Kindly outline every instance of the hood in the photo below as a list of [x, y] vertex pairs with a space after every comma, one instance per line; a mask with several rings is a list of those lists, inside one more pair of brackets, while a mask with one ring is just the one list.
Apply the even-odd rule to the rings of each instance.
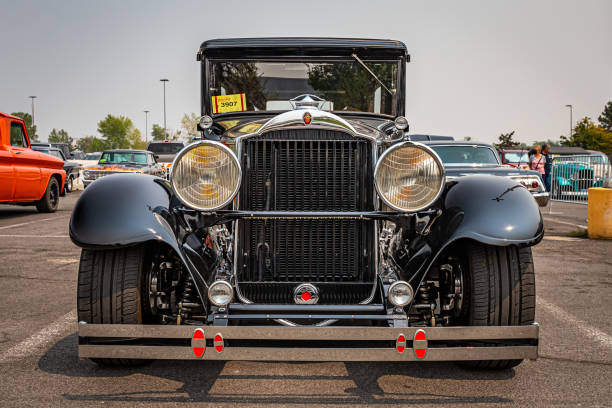
[[65, 161], [64, 164], [64, 168], [79, 168], [83, 166], [79, 163], [72, 161]]
[[86, 167], [85, 170], [102, 171], [118, 171], [133, 172], [142, 171], [142, 168], [146, 166], [140, 164], [139, 166], [131, 164], [132, 165], [122, 165], [116, 164], [102, 165], [98, 165]]

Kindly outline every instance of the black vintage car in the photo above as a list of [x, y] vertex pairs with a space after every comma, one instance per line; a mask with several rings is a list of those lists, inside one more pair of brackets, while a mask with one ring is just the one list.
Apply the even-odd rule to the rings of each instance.
[[404, 114], [407, 50], [402, 42], [385, 40], [306, 38], [215, 39], [202, 44], [196, 56], [201, 65], [202, 118], [199, 125], [204, 139], [186, 146], [174, 159], [170, 181], [146, 175], [103, 178], [90, 186], [77, 201], [70, 224], [70, 237], [82, 249], [78, 289], [79, 355], [102, 364], [134, 364], [153, 359], [356, 361], [457, 361], [472, 367], [503, 369], [538, 356], [538, 325], [534, 323], [535, 283], [531, 247], [541, 240], [544, 228], [537, 204], [523, 185], [509, 178], [474, 175], [447, 181], [443, 164], [433, 149], [405, 137], [408, 124]]
[[78, 178], [83, 167], [79, 163], [67, 160], [63, 150], [55, 147], [50, 147], [50, 144], [36, 143], [38, 144], [32, 144], [32, 149], [36, 151], [51, 155], [64, 161], [64, 165], [63, 168], [66, 173], [66, 179], [64, 188], [65, 192], [72, 192], [74, 188], [74, 183]]
[[539, 206], [547, 206], [549, 199], [549, 194], [545, 189], [543, 182], [538, 172], [533, 170], [526, 170], [502, 165], [497, 152], [490, 144], [468, 141], [431, 140], [423, 142], [436, 152], [444, 164], [447, 181], [469, 175], [489, 175], [507, 177], [518, 182], [527, 188], [535, 199]]

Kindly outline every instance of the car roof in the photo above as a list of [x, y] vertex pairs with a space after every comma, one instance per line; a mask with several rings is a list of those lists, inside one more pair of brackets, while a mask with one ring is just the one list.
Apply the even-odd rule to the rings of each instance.
[[19, 117], [12, 115], [6, 113], [0, 112], [0, 116], [3, 117], [15, 120], [22, 121], [23, 123], [23, 119]]
[[433, 135], [425, 134], [409, 134], [410, 140], [415, 141], [437, 141], [435, 140], [453, 141], [455, 137], [449, 136]]
[[346, 38], [302, 37], [261, 37], [259, 38], [237, 38], [215, 39], [208, 40], [202, 43], [199, 50], [197, 59], [200, 60], [202, 55], [209, 56], [233, 56], [231, 54], [247, 56], [263, 55], [278, 56], [283, 54], [309, 56], [349, 56], [353, 53], [357, 53], [360, 57], [377, 56], [401, 56], [409, 58], [405, 44], [400, 41], [384, 39]]
[[103, 154], [104, 153], [151, 153], [146, 150], [126, 149], [111, 149], [107, 150], [105, 150], [101, 153]]

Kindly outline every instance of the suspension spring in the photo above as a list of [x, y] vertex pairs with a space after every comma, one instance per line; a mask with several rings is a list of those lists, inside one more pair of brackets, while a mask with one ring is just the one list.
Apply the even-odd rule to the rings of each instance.
[[194, 283], [191, 277], [182, 274], [179, 281], [176, 293], [177, 297], [177, 304], [179, 305], [179, 309], [184, 313], [193, 314], [202, 312], [202, 306], [199, 301], [199, 297]]

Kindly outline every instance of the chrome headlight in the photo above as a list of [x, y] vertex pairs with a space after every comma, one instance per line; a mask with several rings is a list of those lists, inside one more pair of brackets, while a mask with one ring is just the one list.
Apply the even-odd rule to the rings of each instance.
[[378, 161], [375, 171], [375, 187], [381, 199], [392, 208], [402, 211], [418, 211], [428, 207], [440, 196], [445, 184], [445, 176], [442, 162], [435, 152], [425, 145], [412, 142], [402, 142], [391, 147], [384, 152]]
[[208, 211], [221, 208], [230, 203], [238, 191], [241, 180], [241, 170], [238, 160], [233, 152], [227, 147], [219, 142], [207, 141], [202, 141], [190, 145], [178, 154], [173, 163], [171, 173], [172, 187], [177, 196], [185, 205], [198, 210]]

